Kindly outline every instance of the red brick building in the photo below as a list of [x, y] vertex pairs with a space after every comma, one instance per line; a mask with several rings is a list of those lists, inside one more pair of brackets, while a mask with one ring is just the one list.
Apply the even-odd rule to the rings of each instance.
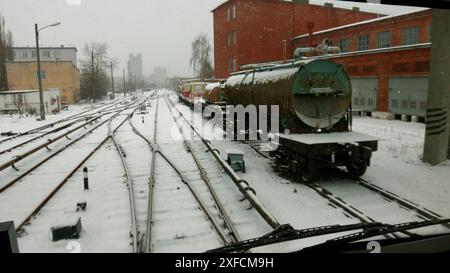
[[382, 112], [400, 115], [424, 117], [426, 106], [428, 87], [430, 52], [430, 35], [432, 16], [430, 9], [408, 13], [369, 20], [320, 31], [314, 32], [311, 38], [308, 34], [294, 37], [295, 47], [305, 47], [319, 44], [326, 38], [330, 44], [341, 47], [342, 53], [337, 55], [333, 55], [326, 57], [344, 65], [351, 78], [354, 90], [353, 105], [367, 112]]
[[213, 10], [214, 24], [214, 44], [215, 74], [216, 78], [226, 78], [229, 73], [239, 70], [240, 65], [263, 62], [276, 61], [293, 57], [294, 45], [293, 37], [303, 34], [361, 21], [380, 17], [381, 15], [372, 13], [362, 12], [355, 8], [353, 10], [336, 8], [331, 5], [323, 6], [309, 4], [305, 1], [255, 0], [230, 0], [224, 2]]
[[428, 90], [430, 53], [430, 36], [432, 16], [430, 9], [388, 16], [362, 12], [355, 8], [351, 10], [335, 8], [328, 5], [324, 6], [310, 5], [306, 1], [294, 2], [274, 0], [229, 0], [214, 9], [214, 36], [216, 77], [221, 78], [241, 68], [246, 69], [255, 64], [260, 65], [265, 62], [281, 61], [293, 58], [294, 48], [305, 47], [314, 47], [326, 40], [328, 45], [338, 46], [342, 53], [323, 56], [344, 65], [352, 80], [353, 92], [353, 107], [367, 113], [387, 117], [402, 117], [409, 119], [414, 116], [424, 119]]

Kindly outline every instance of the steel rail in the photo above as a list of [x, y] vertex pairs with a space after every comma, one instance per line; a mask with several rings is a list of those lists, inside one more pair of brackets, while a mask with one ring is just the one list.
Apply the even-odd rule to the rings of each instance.
[[41, 144], [22, 154], [18, 155], [17, 155], [12, 159], [1, 165], [0, 166], [0, 171], [1, 171], [9, 167], [22, 160], [36, 152], [46, 147], [48, 147], [48, 145], [52, 144], [59, 140], [76, 131], [82, 128], [100, 118], [101, 117], [96, 117], [90, 119], [86, 122], [76, 127], [71, 130], [56, 137], [52, 139], [48, 139], [45, 143]]
[[[39, 204], [16, 228], [16, 232], [20, 232], [25, 225], [29, 223], [33, 216], [40, 212], [40, 211], [51, 199], [69, 180], [84, 163], [110, 138], [109, 134], [79, 163], [79, 164], [61, 181], [43, 201], [39, 203]], [[107, 120], [104, 121], [79, 138], [75, 140], [70, 144], [65, 146], [63, 150], [62, 148], [58, 153], [64, 150], [72, 144], [78, 141], [85, 136], [97, 128], [108, 122], [118, 116], [121, 112], [118, 112]], [[122, 126], [128, 118], [126, 118], [117, 126], [115, 130]], [[37, 165], [41, 165], [50, 158], [48, 158]], [[133, 112], [137, 110], [140, 105], [139, 104]], [[54, 155], [50, 156], [53, 157]]]
[[39, 162], [29, 169], [11, 181], [9, 182], [4, 186], [0, 188], [0, 193], [2, 193], [10, 187], [19, 181], [27, 175], [55, 156], [62, 152], [68, 147], [79, 141], [96, 129], [106, 123], [110, 119], [107, 119], [84, 133], [79, 137], [67, 144], [62, 147], [58, 150]]
[[[138, 240], [137, 219], [135, 205], [134, 189], [133, 184], [128, 167], [124, 158], [123, 152], [121, 148], [118, 144], [114, 136], [117, 130], [120, 126], [115, 129], [116, 130], [111, 131], [111, 121], [109, 124], [109, 135], [119, 155], [123, 169], [125, 173], [126, 180], [126, 184], [128, 189], [130, 206], [131, 220], [131, 232], [132, 240], [133, 252], [138, 253]], [[131, 115], [129, 115], [126, 120], [129, 120]]]
[[252, 205], [260, 215], [274, 230], [282, 226], [272, 214], [264, 206], [257, 198], [255, 192], [249, 185], [246, 181], [236, 174], [234, 170], [230, 167], [226, 161], [222, 159], [218, 150], [211, 145], [210, 141], [203, 138], [202, 134], [198, 131], [184, 114], [176, 108], [174, 104], [170, 100], [168, 100], [173, 107], [180, 115], [202, 141], [217, 161], [222, 167], [229, 176], [240, 191], [245, 197]]
[[[214, 202], [218, 209], [221, 216], [224, 221], [225, 225], [229, 230], [232, 237], [232, 242], [230, 243], [235, 243], [241, 241], [237, 231], [234, 226], [228, 214], [225, 210], [221, 201], [213, 187], [210, 181], [206, 171], [200, 162], [190, 142], [186, 138], [183, 134], [183, 128], [178, 122], [173, 112], [170, 110], [173, 119], [179, 130], [183, 138], [184, 142], [188, 149], [188, 151], [191, 155], [200, 173], [202, 179], [206, 185], [210, 193], [213, 198]], [[169, 103], [166, 98], [166, 103], [171, 110], [172, 108]]]
[[[160, 154], [164, 159], [172, 168], [177, 174], [180, 178], [182, 182], [186, 185], [200, 206], [200, 207], [206, 215], [212, 224], [214, 228], [219, 235], [222, 240], [223, 240], [224, 244], [227, 244], [227, 236], [220, 227], [220, 225], [214, 218], [212, 214], [207, 207], [196, 190], [194, 188], [189, 180], [181, 171], [162, 151], [157, 148], [157, 142], [155, 138], [154, 144], [141, 134], [140, 134], [136, 128], [134, 128], [133, 131], [144, 139], [152, 150]], [[157, 106], [159, 101], [159, 97], [157, 100]], [[155, 115], [155, 119], [158, 117]], [[157, 125], [156, 121], [154, 125]], [[146, 249], [147, 247], [149, 245], [146, 245]]]
[[[73, 129], [68, 131], [67, 132], [56, 137], [52, 139], [48, 139], [47, 142], [44, 143], [28, 151], [23, 154], [15, 156], [13, 159], [1, 165], [0, 166], [0, 171], [1, 171], [11, 166], [34, 153], [46, 147], [48, 148], [48, 145], [52, 144], [57, 141], [78, 130], [85, 127], [87, 125], [102, 117], [105, 113], [95, 117], [91, 117], [88, 121]], [[114, 111], [111, 111], [111, 113], [117, 112], [118, 111], [127, 109], [128, 106], [124, 106], [122, 109], [118, 109]], [[131, 102], [129, 105], [132, 104]]]
[[[50, 127], [52, 127], [56, 124], [57, 124], [73, 119], [81, 117], [78, 115], [82, 115], [90, 111], [98, 110], [99, 108], [104, 107], [107, 105], [102, 105], [91, 109], [89, 109], [76, 114], [70, 116], [42, 126], [35, 128], [8, 138], [1, 140], [0, 139], [0, 144], [17, 138], [26, 135], [41, 131]], [[116, 102], [104, 109], [112, 108], [111, 107], [123, 101], [123, 99], [118, 102]]]

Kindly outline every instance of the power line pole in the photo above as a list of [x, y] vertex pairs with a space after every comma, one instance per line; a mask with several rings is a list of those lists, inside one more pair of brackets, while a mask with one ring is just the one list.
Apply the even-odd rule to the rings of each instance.
[[111, 75], [112, 91], [112, 99], [115, 99], [115, 92], [114, 81], [113, 68], [113, 64], [111, 61]]
[[43, 96], [42, 79], [41, 65], [40, 61], [39, 42], [39, 35], [38, 24], [35, 24], [35, 33], [36, 43], [37, 63], [37, 73], [39, 89], [40, 110], [40, 118], [41, 120], [45, 120], [45, 112], [43, 100]]
[[438, 164], [448, 159], [450, 149], [449, 144], [450, 110], [450, 51], [450, 10], [432, 9], [432, 25], [431, 29], [432, 39], [431, 53], [430, 76], [426, 117], [426, 127], [424, 148], [423, 161], [433, 164]]

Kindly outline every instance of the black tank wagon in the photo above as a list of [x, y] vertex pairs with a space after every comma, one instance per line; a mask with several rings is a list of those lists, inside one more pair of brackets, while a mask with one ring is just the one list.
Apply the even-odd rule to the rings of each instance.
[[224, 92], [228, 105], [253, 105], [257, 107], [261, 105], [277, 105], [279, 109], [279, 147], [271, 153], [274, 158], [275, 167], [280, 171], [298, 175], [305, 181], [310, 181], [316, 178], [319, 170], [328, 167], [345, 166], [350, 174], [357, 176], [363, 175], [370, 164], [372, 152], [377, 151], [377, 140], [370, 136], [352, 131], [351, 126], [352, 122], [351, 101], [352, 89], [349, 77], [342, 66], [328, 60], [318, 59], [312, 59], [288, 64], [262, 68], [257, 68], [232, 74], [227, 80], [224, 86]]

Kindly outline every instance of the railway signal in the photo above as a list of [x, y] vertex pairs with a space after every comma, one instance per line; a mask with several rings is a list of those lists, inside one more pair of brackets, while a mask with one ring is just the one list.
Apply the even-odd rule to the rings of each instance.
[[83, 170], [83, 176], [84, 186], [84, 190], [89, 190], [88, 175], [88, 171], [87, 167], [84, 167]]

